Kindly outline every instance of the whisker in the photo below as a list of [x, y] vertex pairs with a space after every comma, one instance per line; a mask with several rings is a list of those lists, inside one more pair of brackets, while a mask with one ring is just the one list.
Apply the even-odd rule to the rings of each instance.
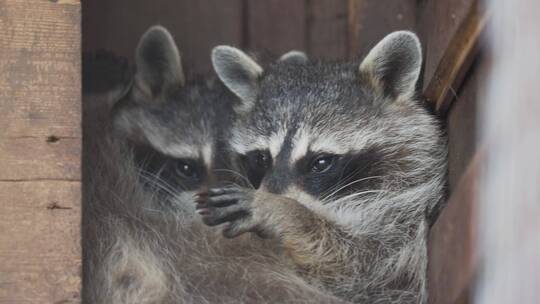
[[[169, 194], [173, 196], [177, 196], [180, 192], [173, 186], [166, 181], [161, 178], [157, 175], [151, 172], [141, 169], [139, 169], [139, 173], [142, 178], [147, 182], [153, 186], [155, 186]], [[180, 190], [185, 192], [186, 188], [181, 184], [180, 185]]]
[[228, 172], [233, 174], [236, 176], [241, 178], [250, 188], [255, 189], [254, 185], [251, 183], [247, 177], [236, 171], [228, 169], [215, 169], [212, 171], [219, 172]]
[[337, 193], [345, 188], [360, 182], [362, 182], [366, 180], [378, 178], [382, 178], [382, 176], [372, 176], [364, 178], [356, 180], [355, 180], [344, 185], [340, 187], [331, 193], [327, 195], [323, 196], [322, 200], [325, 200], [330, 198]]
[[356, 193], [351, 194], [338, 199], [332, 203], [338, 203], [340, 202], [349, 200], [366, 194], [378, 193], [380, 196], [380, 194], [388, 192], [387, 190], [366, 190], [368, 191], [364, 191]]
[[[139, 173], [143, 174], [147, 177], [149, 177], [149, 181], [162, 184], [162, 185], [166, 186], [170, 189], [176, 191], [175, 187], [167, 182], [167, 181], [161, 178], [160, 175], [151, 172], [143, 169], [139, 169]], [[185, 191], [186, 187], [180, 182], [179, 182], [181, 189], [181, 190]], [[158, 171], [161, 172], [162, 170]]]
[[351, 160], [349, 160], [345, 165], [341, 173], [339, 178], [339, 182], [337, 183], [332, 187], [327, 190], [323, 195], [324, 196], [326, 196], [329, 192], [333, 191], [345, 183], [352, 177], [359, 172], [365, 168], [366, 167], [357, 168], [344, 177], [343, 175], [345, 171], [346, 166], [347, 167]]

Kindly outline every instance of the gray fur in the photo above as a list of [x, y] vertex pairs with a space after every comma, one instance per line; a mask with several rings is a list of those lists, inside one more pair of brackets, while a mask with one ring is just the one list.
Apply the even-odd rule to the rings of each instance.
[[[428, 214], [443, 197], [446, 171], [446, 141], [435, 119], [413, 98], [421, 64], [421, 53], [417, 37], [409, 32], [398, 32], [389, 35], [374, 48], [362, 64], [309, 62], [302, 65], [289, 65], [278, 61], [262, 73], [249, 96], [256, 96], [255, 102], [247, 102], [249, 111], [239, 113], [232, 132], [231, 149], [237, 153], [240, 167], [243, 158], [257, 150], [268, 150], [272, 161], [264, 176], [259, 189], [219, 190], [200, 207], [206, 224], [226, 222], [225, 236], [234, 237], [251, 230], [276, 240], [285, 246], [287, 254], [281, 258], [292, 260], [299, 274], [312, 284], [343, 299], [359, 303], [423, 303], [427, 302], [426, 283]], [[303, 158], [320, 153], [329, 153], [343, 159], [351, 156], [365, 158], [365, 167], [358, 167], [354, 172], [365, 170], [368, 176], [351, 180], [338, 175], [333, 185], [322, 190], [320, 180], [301, 171]], [[218, 75], [224, 71], [219, 65], [235, 69], [236, 60], [215, 65]], [[224, 199], [236, 202], [223, 207], [220, 201]], [[229, 81], [224, 83], [230, 87], [243, 86]], [[346, 161], [344, 169], [352, 164]]]
[[212, 62], [217, 72], [218, 76], [228, 87], [235, 94], [248, 106], [255, 101], [256, 95], [258, 88], [258, 80], [262, 72], [262, 68], [257, 63], [244, 53], [232, 47], [226, 46], [215, 47], [212, 53]]
[[[195, 204], [193, 195], [211, 184], [211, 175], [225, 157], [218, 152], [219, 139], [230, 122], [234, 98], [221, 84], [211, 81], [182, 83], [168, 80], [171, 73], [162, 69], [157, 69], [165, 74], [149, 78], [177, 84], [150, 96], [138, 93], [136, 85], [125, 90], [125, 83], [111, 84], [111, 89], [128, 94], [110, 94], [106, 91], [96, 95], [88, 92], [84, 95], [83, 200], [83, 286], [82, 297], [84, 303], [315, 303], [342, 303], [337, 298], [323, 293], [307, 283], [284, 261], [279, 258], [282, 249], [275, 243], [247, 235], [233, 241], [225, 239], [193, 217]], [[175, 159], [185, 152], [195, 152], [197, 158], [204, 157], [203, 147], [211, 143], [213, 163], [204, 165], [209, 176], [189, 188], [173, 187], [163, 174], [164, 168], [152, 172], [138, 157], [140, 153]], [[173, 54], [170, 42], [157, 46], [167, 54]], [[144, 70], [137, 66], [139, 75], [155, 67], [148, 61]], [[160, 68], [168, 65], [161, 61]], [[122, 96], [121, 100], [108, 100]]]
[[414, 33], [406, 31], [398, 31], [388, 35], [372, 49], [361, 64], [359, 69], [361, 76], [374, 82], [373, 86], [381, 86], [384, 92], [390, 94], [395, 98], [402, 96], [405, 98], [411, 98], [414, 93], [416, 83], [420, 73], [422, 56], [420, 43], [417, 37]]
[[[139, 186], [140, 174], [131, 153], [122, 139], [106, 136], [93, 143], [88, 140], [85, 144], [85, 172], [83, 236], [84, 243], [83, 296], [84, 303], [253, 303], [341, 303], [336, 299], [322, 293], [305, 282], [278, 258], [279, 249], [271, 243], [249, 236], [233, 241], [226, 240], [191, 217], [192, 213], [156, 210], [153, 206], [161, 204], [156, 201], [160, 195]], [[192, 195], [179, 193], [178, 203], [194, 204]]]
[[285, 62], [291, 64], [303, 64], [308, 63], [309, 59], [306, 54], [300, 51], [296, 51], [294, 50], [286, 53], [282, 55], [279, 59], [280, 61]]
[[169, 32], [164, 28], [160, 26], [153, 26], [142, 36], [136, 50], [135, 57], [137, 68], [137, 72], [135, 76], [136, 87], [147, 97], [155, 97], [156, 95], [165, 94], [165, 91], [171, 87], [182, 86], [185, 81], [179, 54], [173, 39]]

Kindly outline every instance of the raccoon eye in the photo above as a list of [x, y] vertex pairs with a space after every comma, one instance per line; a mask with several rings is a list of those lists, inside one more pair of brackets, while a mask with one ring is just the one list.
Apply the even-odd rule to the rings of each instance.
[[176, 165], [176, 173], [180, 176], [191, 179], [195, 179], [198, 178], [198, 173], [196, 168], [194, 165], [187, 161], [179, 160]]
[[266, 153], [258, 153], [256, 160], [258, 166], [262, 168], [268, 168], [270, 164], [270, 156]]
[[271, 163], [271, 158], [268, 152], [264, 151], [255, 151], [251, 153], [250, 152], [249, 156], [249, 160], [253, 167], [261, 169], [267, 169], [270, 167]]
[[313, 173], [322, 173], [328, 171], [334, 164], [337, 158], [337, 156], [333, 155], [325, 155], [318, 157], [310, 163], [310, 171]]

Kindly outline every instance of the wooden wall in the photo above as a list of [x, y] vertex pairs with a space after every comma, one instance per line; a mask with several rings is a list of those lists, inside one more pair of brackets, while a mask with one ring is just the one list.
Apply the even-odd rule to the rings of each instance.
[[188, 74], [211, 73], [209, 57], [211, 48], [219, 44], [227, 44], [277, 55], [292, 49], [307, 51], [312, 56], [333, 59], [358, 57], [362, 55], [388, 32], [399, 29], [415, 29], [417, 0], [372, 0], [368, 1], [322, 0], [156, 0], [149, 6], [148, 1], [138, 0], [95, 0], [83, 2], [83, 50], [89, 51], [100, 49], [107, 49], [130, 58], [142, 33], [152, 24], [161, 24], [167, 27], [174, 35], [182, 53]]
[[81, 144], [80, 113], [80, 5], [77, 1], [0, 0], [0, 303], [75, 303], [79, 300], [81, 254], [80, 247], [80, 150]]

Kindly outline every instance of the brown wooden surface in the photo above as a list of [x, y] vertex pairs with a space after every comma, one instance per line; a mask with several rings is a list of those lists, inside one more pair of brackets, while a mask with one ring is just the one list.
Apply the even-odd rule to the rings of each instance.
[[307, 37], [307, 51], [309, 55], [315, 58], [336, 59], [346, 58], [348, 54], [348, 5], [347, 1], [324, 0], [310, 0], [308, 4]]
[[429, 304], [462, 304], [469, 303], [468, 294], [473, 285], [477, 261], [476, 253], [477, 233], [475, 224], [478, 181], [480, 174], [480, 165], [483, 159], [483, 154], [478, 154], [468, 167], [466, 172], [461, 178], [456, 190], [451, 196], [445, 208], [430, 231], [428, 252], [429, 260], [428, 274]]
[[432, 104], [439, 113], [445, 113], [449, 107], [450, 103], [454, 96], [455, 92], [459, 86], [477, 53], [479, 46], [481, 35], [484, 31], [488, 16], [485, 12], [481, 10], [477, 4], [473, 4], [454, 34], [449, 43], [448, 48], [444, 51], [435, 71], [428, 84], [424, 92], [425, 99]]
[[359, 58], [365, 56], [370, 49], [380, 40], [386, 35], [393, 31], [400, 30], [415, 30], [417, 1], [415, 0], [402, 0], [398, 1], [392, 0], [349, 0], [349, 56], [352, 58]]
[[464, 83], [455, 94], [455, 99], [447, 116], [446, 127], [448, 134], [449, 147], [448, 164], [448, 176], [449, 188], [451, 195], [446, 207], [441, 213], [437, 221], [431, 229], [429, 241], [429, 263], [428, 272], [430, 296], [430, 303], [437, 304], [463, 304], [470, 303], [470, 294], [473, 290], [477, 262], [476, 253], [476, 216], [478, 183], [481, 167], [486, 151], [481, 151], [477, 148], [485, 141], [478, 130], [478, 112], [483, 108], [482, 95], [485, 85], [484, 81], [490, 61], [482, 54], [477, 56], [468, 72]]
[[159, 0], [151, 1], [139, 0], [92, 0], [83, 2], [83, 50], [88, 51], [94, 51], [100, 49], [105, 49], [126, 57], [132, 60], [135, 48], [141, 35], [151, 26], [155, 24], [160, 24], [168, 28], [175, 38], [183, 58], [184, 67], [187, 74], [211, 73], [210, 58], [211, 47], [221, 44], [228, 44], [242, 47], [242, 28], [243, 20], [241, 0], [218, 1], [214, 0]]
[[424, 89], [428, 86], [445, 52], [449, 47], [453, 37], [475, 1], [471, 0], [425, 0], [419, 2], [417, 17], [417, 30], [423, 45], [425, 61], [423, 88]]
[[219, 44], [227, 44], [249, 49], [266, 54], [279, 55], [292, 49], [307, 51], [311, 57], [333, 59], [357, 58], [362, 56], [378, 41], [391, 31], [406, 29], [414, 30], [416, 23], [416, 0], [397, 1], [393, 0], [235, 0], [228, 1], [214, 0], [156, 0], [151, 3], [143, 0], [94, 0], [83, 2], [83, 50], [88, 51], [106, 49], [131, 59], [138, 39], [147, 28], [154, 24], [162, 24], [170, 30], [176, 39], [182, 53], [188, 74], [211, 74], [209, 55], [212, 47]]
[[70, 303], [79, 300], [80, 274], [80, 142], [80, 4], [76, 1], [0, 0], [0, 131], [0, 217], [0, 303]]
[[455, 189], [461, 177], [464, 173], [468, 165], [473, 157], [479, 143], [483, 142], [482, 134], [477, 131], [478, 127], [478, 114], [483, 105], [482, 95], [484, 92], [485, 85], [484, 81], [487, 74], [490, 63], [487, 57], [482, 54], [477, 56], [474, 63], [469, 71], [464, 83], [454, 97], [454, 100], [447, 116], [446, 127], [448, 135], [448, 157], [449, 185], [451, 193]]
[[307, 47], [306, 34], [306, 28], [307, 10], [305, 1], [277, 0], [252, 0], [246, 2], [247, 22], [246, 26], [247, 36], [247, 47], [251, 49], [265, 51], [269, 50], [278, 55], [293, 49], [304, 51]]

